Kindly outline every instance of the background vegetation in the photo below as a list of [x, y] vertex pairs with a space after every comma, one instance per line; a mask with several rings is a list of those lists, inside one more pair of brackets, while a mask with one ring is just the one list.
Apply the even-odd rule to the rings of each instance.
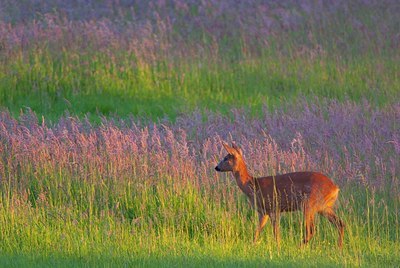
[[[375, 265], [395, 266], [400, 262], [399, 225], [400, 186], [399, 181], [400, 152], [399, 7], [396, 1], [219, 1], [31, 1], [0, 0], [0, 104], [3, 110], [0, 117], [0, 266], [99, 266], [184, 266], [259, 266], [270, 265], [305, 266], [346, 266]], [[216, 174], [212, 168], [224, 154], [220, 140], [234, 140], [242, 146], [251, 171], [256, 176], [302, 170], [318, 170], [330, 176], [341, 188], [338, 212], [347, 224], [344, 250], [336, 249], [336, 231], [323, 220], [319, 221], [316, 236], [307, 248], [299, 249], [303, 229], [300, 212], [282, 216], [282, 247], [277, 249], [269, 224], [259, 244], [251, 243], [257, 219], [229, 175]]]
[[284, 1], [249, 1], [232, 3], [228, 1], [148, 1], [142, 3], [111, 1], [89, 1], [64, 3], [66, 1], [24, 1], [18, 2], [2, 0], [0, 4], [1, 15], [0, 26], [0, 103], [17, 116], [23, 107], [29, 107], [39, 114], [54, 120], [67, 111], [80, 116], [90, 113], [95, 118], [98, 114], [123, 116], [134, 115], [156, 118], [167, 116], [173, 119], [179, 114], [197, 109], [227, 112], [232, 108], [245, 107], [257, 114], [263, 106], [276, 107], [285, 102], [296, 102], [297, 96], [316, 96], [342, 100], [347, 99], [358, 101], [368, 99], [371, 104], [380, 106], [399, 99], [399, 8], [396, 1]]

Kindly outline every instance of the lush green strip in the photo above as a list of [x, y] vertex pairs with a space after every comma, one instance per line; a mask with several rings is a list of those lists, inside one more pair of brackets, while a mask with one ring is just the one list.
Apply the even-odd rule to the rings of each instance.
[[[156, 186], [135, 182], [132, 178], [111, 191], [107, 185], [98, 185], [82, 182], [77, 185], [64, 184], [63, 189], [47, 199], [40, 195], [33, 203], [27, 203], [24, 198], [3, 188], [0, 212], [0, 233], [2, 238], [0, 264], [4, 266], [78, 265], [82, 266], [103, 263], [107, 265], [164, 265], [168, 266], [183, 265], [239, 266], [278, 265], [310, 266], [323, 265], [375, 265], [394, 266], [400, 259], [400, 247], [398, 241], [400, 233], [399, 222], [395, 212], [399, 207], [399, 200], [387, 192], [375, 192], [355, 186], [349, 186], [342, 190], [338, 213], [346, 222], [346, 235], [344, 248], [341, 252], [336, 246], [337, 230], [324, 219], [317, 220], [317, 233], [310, 245], [303, 249], [299, 247], [302, 235], [301, 213], [287, 214], [282, 217], [282, 244], [280, 250], [274, 241], [271, 226], [267, 225], [260, 242], [255, 245], [251, 242], [256, 220], [254, 213], [250, 210], [236, 187], [229, 185], [234, 194], [222, 199], [219, 194], [226, 191], [222, 184], [212, 191], [205, 191], [197, 186], [160, 178]], [[55, 180], [36, 181], [37, 186], [28, 190], [26, 198], [30, 198], [34, 191], [53, 191]]]
[[55, 119], [67, 111], [81, 116], [89, 112], [93, 117], [99, 114], [125, 116], [130, 114], [154, 118], [166, 116], [174, 118], [180, 113], [188, 112], [195, 109], [228, 112], [231, 108], [246, 107], [257, 113], [266, 104], [271, 107], [276, 107], [283, 102], [295, 102], [299, 95], [306, 96], [311, 102], [316, 95], [342, 100], [349, 99], [360, 102], [365, 98], [375, 105], [381, 105], [392, 102], [400, 97], [399, 65], [396, 60], [385, 56], [354, 58], [347, 61], [321, 55], [312, 60], [306, 56], [295, 57], [278, 55], [267, 49], [260, 58], [244, 58], [232, 61], [229, 57], [182, 60], [161, 60], [151, 64], [136, 60], [135, 55], [121, 52], [116, 56], [107, 56], [101, 53], [80, 54], [74, 51], [65, 51], [60, 54], [55, 54], [41, 49], [20, 54], [8, 61], [0, 63], [0, 104], [17, 114], [25, 107], [29, 107], [46, 118]]

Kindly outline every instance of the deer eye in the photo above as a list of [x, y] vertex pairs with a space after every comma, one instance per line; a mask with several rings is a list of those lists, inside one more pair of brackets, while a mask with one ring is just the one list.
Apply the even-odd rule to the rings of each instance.
[[229, 159], [227, 155], [224, 159], [224, 161], [229, 161], [227, 160]]

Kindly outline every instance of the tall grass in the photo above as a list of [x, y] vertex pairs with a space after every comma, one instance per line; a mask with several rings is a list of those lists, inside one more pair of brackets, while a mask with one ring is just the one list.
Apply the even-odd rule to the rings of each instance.
[[[356, 266], [365, 265], [396, 266], [400, 262], [399, 195], [400, 138], [399, 77], [399, 7], [397, 1], [388, 0], [338, 1], [203, 1], [62, 1], [58, 0], [22, 1], [0, 0], [0, 191], [0, 266], [117, 266], [262, 266], [266, 265], [309, 266]], [[341, 187], [338, 212], [347, 224], [344, 250], [336, 249], [337, 232], [323, 220], [319, 221], [316, 235], [308, 247], [299, 249], [303, 231], [301, 213], [286, 214], [282, 219], [282, 244], [280, 249], [276, 248], [271, 229], [268, 225], [259, 244], [251, 243], [257, 219], [229, 175], [216, 174], [213, 168], [223, 153], [220, 140], [233, 140], [241, 144], [251, 171], [255, 176], [303, 170], [318, 170], [329, 176]]]
[[39, 114], [55, 120], [67, 111], [80, 116], [90, 113], [93, 119], [99, 114], [110, 116], [117, 115], [125, 117], [130, 114], [155, 118], [167, 116], [171, 118], [198, 109], [227, 112], [234, 107], [246, 107], [258, 115], [265, 104], [275, 108], [284, 102], [295, 102], [299, 95], [312, 99], [314, 95], [335, 99], [361, 101], [365, 98], [372, 104], [381, 106], [400, 98], [399, 65], [398, 10], [396, 1], [355, 1], [338, 3], [334, 1], [290, 1], [282, 3], [251, 1], [245, 4], [225, 1], [148, 1], [144, 3], [120, 4], [112, 1], [108, 5], [90, 1], [78, 8], [73, 3], [67, 4], [62, 1], [40, 1], [28, 8], [25, 0], [23, 7], [4, 0], [0, 25], [0, 104], [9, 108], [15, 116], [25, 107], [29, 107]]
[[[213, 113], [203, 116], [199, 113], [178, 117], [175, 123], [163, 120], [158, 123], [147, 123], [136, 120], [104, 119], [100, 125], [94, 126], [87, 120], [79, 120], [73, 117], [64, 118], [50, 126], [29, 112], [15, 120], [6, 112], [1, 114], [0, 127], [1, 153], [0, 170], [1, 182], [0, 231], [2, 243], [0, 260], [4, 265], [49, 264], [94, 265], [100, 263], [127, 265], [257, 265], [280, 264], [305, 266], [314, 265], [376, 265], [395, 266], [399, 260], [399, 184], [398, 180], [399, 154], [399, 105], [395, 104], [381, 109], [372, 108], [366, 100], [362, 105], [351, 102], [341, 103], [320, 99], [310, 106], [306, 101], [271, 112], [265, 110], [260, 118], [251, 118], [245, 111], [233, 110], [230, 118]], [[255, 246], [251, 243], [256, 224], [256, 217], [230, 176], [216, 174], [213, 168], [224, 152], [220, 142], [233, 138], [242, 146], [251, 171], [255, 176], [301, 170], [318, 170], [330, 176], [341, 188], [338, 212], [347, 224], [344, 250], [336, 249], [337, 231], [323, 219], [319, 221], [316, 235], [309, 246], [301, 251], [299, 247], [303, 231], [301, 214], [295, 213], [282, 216], [282, 248], [278, 249], [274, 241], [271, 228], [267, 226], [261, 242]]]

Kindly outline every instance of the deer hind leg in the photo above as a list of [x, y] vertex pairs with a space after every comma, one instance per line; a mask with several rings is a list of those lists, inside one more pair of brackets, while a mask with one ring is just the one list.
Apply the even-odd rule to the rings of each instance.
[[315, 213], [314, 211], [310, 209], [306, 209], [304, 212], [305, 231], [304, 239], [303, 240], [303, 244], [307, 244], [312, 238], [315, 232], [315, 225], [314, 223]]
[[338, 230], [339, 234], [338, 245], [341, 249], [343, 242], [343, 240], [345, 225], [343, 222], [336, 214], [333, 210], [332, 208], [328, 208], [321, 212], [320, 213], [320, 214], [327, 218]]
[[265, 215], [261, 213], [259, 213], [259, 224], [255, 233], [254, 240], [253, 242], [255, 243], [258, 239], [259, 236], [267, 222], [269, 218], [269, 216], [267, 215]]

